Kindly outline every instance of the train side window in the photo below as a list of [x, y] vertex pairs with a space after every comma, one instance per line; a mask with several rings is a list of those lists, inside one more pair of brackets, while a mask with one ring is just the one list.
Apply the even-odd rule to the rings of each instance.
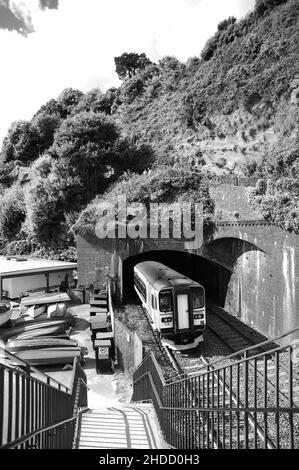
[[151, 295], [151, 304], [153, 309], [155, 309], [155, 304], [154, 300], [155, 300], [153, 295]]

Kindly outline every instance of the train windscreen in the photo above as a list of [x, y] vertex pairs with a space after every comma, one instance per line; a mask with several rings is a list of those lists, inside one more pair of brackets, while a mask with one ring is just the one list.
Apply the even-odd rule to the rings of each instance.
[[162, 312], [172, 311], [173, 310], [172, 303], [172, 297], [171, 292], [167, 291], [163, 292], [162, 290], [159, 295], [159, 310]]
[[196, 309], [203, 308], [205, 304], [204, 293], [204, 289], [200, 288], [201, 289], [194, 290], [192, 294], [193, 300], [193, 309]]

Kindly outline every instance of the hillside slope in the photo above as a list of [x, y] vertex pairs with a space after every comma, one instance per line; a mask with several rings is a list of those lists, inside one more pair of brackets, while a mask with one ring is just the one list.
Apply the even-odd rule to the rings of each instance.
[[257, 9], [246, 18], [238, 22], [231, 18], [221, 23], [215, 36], [209, 40], [201, 58], [190, 59], [185, 65], [172, 58], [164, 58], [152, 74], [144, 72], [123, 83], [121, 96], [123, 103], [117, 108], [115, 115], [125, 134], [135, 141], [150, 144], [156, 153], [156, 164], [180, 164], [209, 170], [217, 174], [251, 172], [251, 162], [260, 161], [267, 149], [281, 144], [281, 135], [292, 138], [298, 127], [297, 101], [291, 85], [299, 69], [298, 57], [299, 43], [298, 29], [299, 3], [295, 0], [268, 3], [283, 3], [265, 11]]
[[[299, 234], [299, 21], [299, 0], [256, 0], [255, 10], [239, 22], [233, 16], [221, 22], [214, 36], [209, 39], [200, 57], [190, 58], [185, 65], [173, 57], [165, 57], [156, 64], [151, 63], [143, 53], [143, 65], [129, 74], [124, 73], [122, 86], [103, 93], [98, 88], [85, 93], [69, 88], [42, 106], [30, 120], [13, 123], [2, 145], [0, 160], [0, 252], [4, 254], [33, 254], [43, 257], [75, 260], [76, 256], [74, 226], [83, 233], [90, 227], [93, 231], [99, 201], [125, 193], [131, 201], [165, 201], [170, 197], [171, 202], [180, 200], [202, 202], [205, 209], [205, 226], [212, 231], [216, 221], [210, 187], [218, 175], [254, 176], [258, 183], [249, 200], [258, 213], [285, 229]], [[133, 53], [124, 56], [137, 56]]]

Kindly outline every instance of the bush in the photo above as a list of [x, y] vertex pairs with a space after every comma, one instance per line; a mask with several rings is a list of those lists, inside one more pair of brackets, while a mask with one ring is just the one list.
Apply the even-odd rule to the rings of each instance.
[[131, 78], [126, 80], [123, 85], [122, 88], [122, 98], [124, 103], [129, 104], [133, 102], [138, 96], [141, 96], [144, 90], [144, 82], [140, 76], [136, 75]]
[[108, 201], [112, 203], [116, 203], [118, 196], [126, 195], [126, 199], [128, 204], [136, 202], [146, 204], [163, 202], [168, 203], [178, 202], [203, 203], [204, 224], [209, 234], [214, 230], [213, 214], [214, 212], [214, 203], [209, 194], [208, 181], [204, 176], [182, 168], [172, 168], [166, 167], [161, 169], [151, 170], [140, 175], [129, 173], [125, 174], [112, 188], [105, 193], [101, 199], [97, 198], [82, 212], [75, 227], [76, 231], [82, 233], [94, 232], [98, 219], [98, 206], [101, 201]]
[[277, 6], [283, 4], [287, 2], [289, 0], [256, 0], [255, 9], [256, 12], [258, 16], [263, 16], [265, 12], [269, 12]]
[[225, 167], [227, 163], [227, 162], [226, 158], [222, 157], [220, 158], [216, 161], [216, 165], [220, 168], [223, 169], [221, 168], [225, 168]]
[[24, 194], [22, 188], [16, 183], [5, 191], [3, 197], [0, 196], [0, 228], [1, 236], [8, 240], [13, 240], [18, 234], [25, 219], [26, 210], [25, 209]]
[[17, 121], [12, 124], [5, 139], [4, 137], [1, 153], [1, 160], [4, 162], [8, 162], [14, 160], [19, 160], [25, 163], [27, 163], [38, 157], [39, 153], [39, 135], [37, 127], [28, 121]]
[[45, 178], [49, 175], [52, 169], [54, 162], [53, 158], [49, 155], [45, 154], [36, 160], [33, 165], [32, 168], [34, 172], [38, 177]]
[[110, 116], [112, 107], [119, 94], [119, 90], [115, 88], [110, 88], [104, 95], [99, 88], [95, 88], [84, 95], [73, 109], [71, 113], [73, 116], [79, 113], [84, 112], [104, 113]]

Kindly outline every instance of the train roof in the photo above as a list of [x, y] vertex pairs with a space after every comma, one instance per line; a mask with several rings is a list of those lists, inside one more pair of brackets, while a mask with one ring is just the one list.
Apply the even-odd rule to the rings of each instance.
[[134, 271], [137, 271], [141, 274], [146, 277], [151, 286], [157, 290], [164, 288], [185, 287], [202, 287], [200, 284], [194, 281], [180, 273], [168, 267], [161, 263], [153, 261], [146, 261], [137, 264], [134, 268]]

